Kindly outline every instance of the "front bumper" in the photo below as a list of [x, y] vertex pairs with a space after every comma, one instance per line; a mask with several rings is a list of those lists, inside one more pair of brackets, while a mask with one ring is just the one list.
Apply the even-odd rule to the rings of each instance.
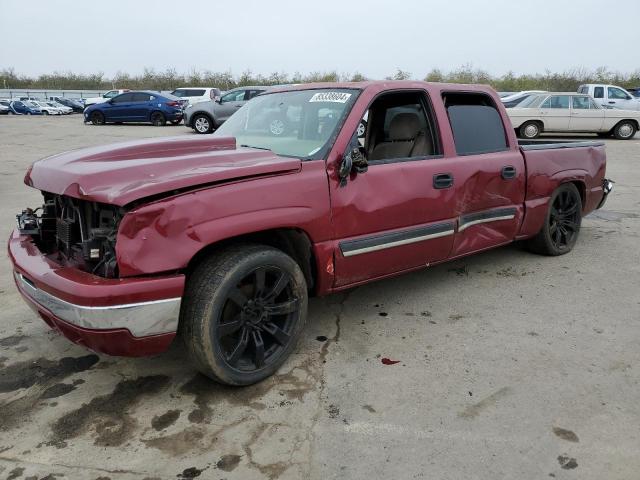
[[184, 275], [122, 279], [107, 279], [58, 264], [40, 252], [30, 237], [14, 232], [9, 240], [9, 254], [14, 266], [14, 278], [18, 289], [28, 304], [50, 327], [59, 331], [70, 340], [102, 353], [123, 356], [145, 356], [160, 353], [168, 348], [176, 334], [184, 282]]
[[599, 209], [604, 205], [610, 192], [613, 190], [614, 186], [613, 184], [614, 182], [606, 178], [603, 181], [602, 190], [603, 188], [603, 195], [601, 200], [596, 208]]

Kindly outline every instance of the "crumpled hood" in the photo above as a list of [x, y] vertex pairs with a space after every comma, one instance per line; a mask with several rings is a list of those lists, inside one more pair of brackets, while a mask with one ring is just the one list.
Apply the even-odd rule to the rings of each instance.
[[103, 203], [123, 206], [139, 199], [172, 191], [212, 183], [249, 177], [298, 171], [302, 167], [299, 159], [280, 157], [269, 151], [246, 148], [236, 148], [235, 138], [180, 137], [145, 140], [77, 150], [60, 154], [35, 162], [25, 176], [26, 184], [47, 192]]

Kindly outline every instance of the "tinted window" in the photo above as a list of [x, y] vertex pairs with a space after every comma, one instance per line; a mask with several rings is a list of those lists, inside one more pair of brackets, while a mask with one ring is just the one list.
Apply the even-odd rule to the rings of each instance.
[[575, 96], [573, 97], [572, 98], [572, 105], [573, 109], [589, 109], [590, 107], [590, 97]]
[[137, 102], [147, 102], [153, 99], [153, 98], [150, 94], [144, 93], [134, 93], [132, 96], [132, 101]]
[[500, 151], [508, 149], [506, 133], [499, 113], [490, 97], [483, 94], [459, 94], [445, 94], [444, 99], [454, 139], [457, 155], [464, 155], [477, 154]]
[[611, 99], [620, 99], [624, 100], [628, 99], [628, 97], [626, 93], [622, 90], [618, 88], [612, 87], [608, 87], [608, 97]]
[[595, 87], [594, 89], [594, 93], [593, 97], [596, 98], [604, 98], [604, 88], [602, 87]]
[[246, 99], [251, 99], [263, 92], [265, 91], [263, 90], [249, 90], [248, 93], [248, 98]]
[[180, 98], [187, 96], [187, 91], [183, 90], [175, 90], [171, 92], [171, 94], [177, 97], [181, 97]]
[[14, 106], [21, 107], [25, 106], [24, 105], [22, 102], [18, 101], [16, 101], [15, 103], [14, 101]]
[[188, 89], [188, 94], [185, 96], [194, 97], [199, 97], [205, 95], [206, 90], [202, 89], [190, 89], [189, 91]]
[[582, 86], [580, 86], [579, 90], [578, 88], [578, 93], [587, 94], [588, 92], [588, 87], [584, 85]]
[[130, 93], [125, 93], [120, 95], [113, 98], [112, 101], [114, 103], [120, 103], [131, 102], [134, 94]]

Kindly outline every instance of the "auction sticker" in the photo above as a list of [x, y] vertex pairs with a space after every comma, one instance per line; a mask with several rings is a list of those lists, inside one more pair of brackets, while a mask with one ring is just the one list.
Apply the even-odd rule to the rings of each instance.
[[320, 92], [315, 94], [310, 98], [309, 102], [325, 102], [342, 103], [346, 103], [352, 95], [351, 93], [337, 92]]

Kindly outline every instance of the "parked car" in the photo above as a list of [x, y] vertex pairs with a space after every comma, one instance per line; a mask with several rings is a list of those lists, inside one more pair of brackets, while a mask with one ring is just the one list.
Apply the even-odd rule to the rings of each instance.
[[86, 108], [84, 112], [84, 123], [90, 122], [96, 125], [102, 125], [106, 123], [149, 122], [156, 126], [164, 126], [167, 121], [177, 125], [182, 119], [182, 109], [178, 98], [170, 94], [160, 94], [148, 91], [135, 91], [121, 94], [114, 97], [105, 102], [92, 105]]
[[522, 138], [532, 139], [538, 137], [542, 132], [585, 133], [596, 133], [602, 136], [612, 135], [619, 139], [632, 139], [640, 126], [640, 112], [612, 109], [605, 109], [600, 106], [588, 95], [573, 93], [552, 93], [538, 95], [514, 108], [507, 110], [514, 128]]
[[[531, 250], [544, 255], [565, 255], [576, 246], [582, 217], [603, 205], [613, 184], [605, 178], [605, 147], [597, 142], [519, 144], [498, 96], [490, 87], [416, 82], [387, 81], [295, 87], [263, 94], [246, 104], [211, 136], [151, 139], [64, 153], [33, 163], [25, 177], [26, 184], [43, 192], [43, 210], [26, 210], [18, 215], [18, 227], [9, 238], [9, 253], [18, 290], [45, 322], [76, 343], [111, 355], [144, 356], [166, 351], [179, 329], [191, 359], [200, 371], [219, 382], [235, 385], [254, 384], [273, 374], [293, 351], [306, 323], [308, 295], [324, 295], [525, 239]], [[266, 112], [274, 103], [298, 112], [299, 122], [284, 135], [272, 134]], [[357, 128], [369, 113], [364, 146], [359, 149]]]
[[636, 88], [632, 88], [628, 89], [628, 92], [632, 95], [637, 98], [640, 98], [640, 87], [634, 87]]
[[10, 106], [10, 100], [6, 100], [2, 99], [1, 101], [0, 99], [0, 114], [8, 114], [10, 109], [9, 104]]
[[527, 99], [534, 95], [541, 93], [545, 93], [545, 91], [537, 90], [532, 90], [530, 91], [524, 91], [512, 94], [508, 96], [502, 97], [501, 96], [501, 100], [505, 108], [512, 108]]
[[43, 115], [61, 115], [63, 114], [62, 110], [54, 106], [53, 106], [46, 102], [40, 101], [33, 101], [29, 102], [24, 102], [40, 109]]
[[50, 106], [58, 109], [63, 113], [61, 114], [67, 115], [73, 113], [73, 108], [69, 107], [66, 106], [54, 101], [46, 101], [48, 102], [43, 102]]
[[81, 113], [84, 109], [84, 105], [76, 100], [64, 97], [54, 96], [50, 96], [49, 99], [50, 101], [54, 101], [58, 103], [67, 107], [71, 108], [73, 112]]
[[18, 100], [10, 102], [10, 108], [8, 114], [25, 115], [41, 115], [42, 113], [39, 107], [32, 105], [31, 102], [25, 102]]
[[181, 103], [185, 107], [191, 104], [195, 104], [204, 101], [217, 101], [221, 96], [221, 90], [217, 88], [205, 87], [182, 87], [174, 90], [171, 94], [181, 99]]
[[84, 107], [86, 108], [89, 106], [100, 103], [104, 103], [118, 95], [131, 91], [128, 89], [120, 89], [118, 90], [112, 90], [107, 92], [101, 96], [97, 97], [91, 97], [83, 99]]
[[247, 86], [233, 89], [227, 92], [218, 99], [214, 101], [213, 100], [191, 104], [184, 109], [184, 118], [185, 126], [193, 129], [196, 133], [203, 134], [210, 133], [221, 125], [233, 114], [248, 101], [261, 93], [267, 91], [271, 87], [261, 86]]
[[623, 88], [615, 85], [599, 84], [585, 84], [578, 87], [578, 93], [586, 94], [592, 96], [598, 104], [606, 108], [610, 108], [626, 110], [640, 110], [640, 99], [636, 98]]

